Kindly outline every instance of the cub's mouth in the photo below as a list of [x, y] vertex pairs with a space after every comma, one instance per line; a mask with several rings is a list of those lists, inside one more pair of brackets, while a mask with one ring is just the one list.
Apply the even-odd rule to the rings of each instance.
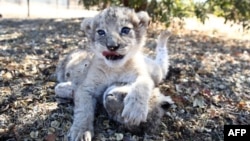
[[107, 51], [102, 52], [102, 55], [105, 56], [106, 59], [109, 60], [118, 60], [123, 59], [124, 55], [121, 55], [115, 52]]

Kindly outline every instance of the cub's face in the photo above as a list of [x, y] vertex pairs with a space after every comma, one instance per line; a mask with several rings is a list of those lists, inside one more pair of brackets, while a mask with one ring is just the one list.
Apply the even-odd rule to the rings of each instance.
[[90, 64], [90, 60], [81, 60], [83, 61], [69, 62], [65, 68], [65, 72], [64, 77], [66, 81], [70, 81], [75, 83], [77, 84], [81, 82], [77, 82], [82, 80], [78, 78], [80, 77], [78, 76], [86, 76], [88, 69], [88, 68]]
[[78, 85], [82, 80], [79, 76], [85, 77], [88, 71], [88, 69], [91, 63], [92, 57], [92, 55], [88, 52], [84, 51], [80, 50], [82, 51], [76, 51], [72, 53], [68, 56], [66, 65], [65, 66], [65, 70], [64, 75], [65, 81], [70, 81]]
[[85, 32], [91, 43], [91, 47], [97, 57], [104, 59], [105, 63], [110, 67], [118, 67], [124, 65], [132, 56], [138, 52], [143, 45], [146, 32], [149, 21], [149, 17], [147, 13], [143, 12], [135, 13], [132, 9], [121, 7], [111, 7], [104, 10], [99, 14], [93, 18], [86, 19], [82, 21], [81, 27]]
[[103, 104], [110, 118], [121, 123], [125, 123], [124, 120], [125, 119], [121, 116], [124, 106], [123, 101], [128, 92], [129, 92], [130, 88], [128, 85], [121, 86], [117, 85], [112, 85], [114, 86], [110, 86], [104, 93], [103, 98]]

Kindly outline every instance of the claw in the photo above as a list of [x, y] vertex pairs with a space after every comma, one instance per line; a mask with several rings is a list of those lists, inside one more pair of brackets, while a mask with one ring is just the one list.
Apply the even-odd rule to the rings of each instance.
[[91, 132], [90, 131], [86, 131], [84, 134], [85, 141], [91, 141], [92, 135], [91, 137]]

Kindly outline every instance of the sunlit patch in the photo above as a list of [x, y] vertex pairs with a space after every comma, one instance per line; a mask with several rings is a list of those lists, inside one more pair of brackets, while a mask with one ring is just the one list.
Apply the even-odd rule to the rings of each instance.
[[18, 32], [13, 32], [15, 33], [12, 33], [0, 35], [0, 41], [8, 40], [12, 40], [20, 38], [23, 34]]

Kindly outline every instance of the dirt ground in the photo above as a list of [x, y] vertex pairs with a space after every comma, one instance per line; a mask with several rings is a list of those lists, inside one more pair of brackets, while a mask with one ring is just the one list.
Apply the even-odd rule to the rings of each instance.
[[[169, 74], [159, 86], [163, 94], [171, 96], [175, 103], [166, 114], [160, 127], [160, 131], [153, 135], [137, 135], [124, 130], [121, 125], [109, 120], [105, 112], [97, 112], [95, 122], [95, 135], [94, 140], [98, 141], [102, 140], [107, 141], [123, 140], [124, 141], [161, 141], [166, 140], [179, 141], [219, 141], [224, 139], [223, 130], [223, 125], [234, 124], [250, 125], [250, 61], [250, 42], [249, 38], [227, 38], [224, 34], [217, 31], [204, 31], [188, 29], [182, 30], [176, 28], [172, 30], [173, 35], [169, 38], [169, 52], [171, 65]], [[64, 140], [64, 137], [72, 123], [73, 115], [73, 103], [57, 104], [54, 93], [54, 87], [57, 83], [54, 77], [55, 68], [59, 58], [66, 54], [71, 50], [78, 48], [82, 48], [86, 39], [83, 34], [79, 29], [81, 18], [74, 19], [0, 19], [0, 141], [31, 140], [45, 140], [49, 141], [60, 140]], [[148, 31], [148, 37], [146, 50], [150, 50], [151, 54], [155, 44], [155, 40], [160, 30], [152, 26]]]

